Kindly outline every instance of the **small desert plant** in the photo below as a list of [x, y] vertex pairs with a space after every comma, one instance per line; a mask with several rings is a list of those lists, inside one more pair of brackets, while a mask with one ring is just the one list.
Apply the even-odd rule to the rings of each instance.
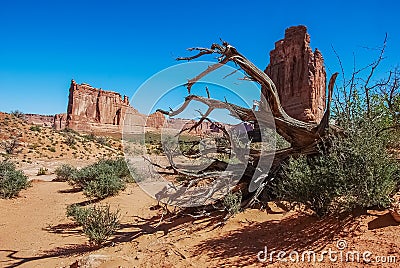
[[223, 202], [224, 209], [231, 215], [233, 215], [239, 213], [241, 208], [241, 203], [242, 195], [240, 191], [234, 193], [230, 192], [224, 197]]
[[109, 205], [97, 206], [89, 207], [87, 208], [76, 205], [72, 205], [67, 207], [67, 216], [73, 218], [78, 224], [82, 226], [84, 234], [88, 236], [90, 242], [96, 245], [101, 245], [107, 241], [115, 232], [119, 227], [119, 211], [112, 212]]
[[2, 142], [4, 143], [1, 144], [3, 148], [7, 154], [15, 154], [20, 152], [20, 150], [17, 150], [20, 145], [21, 145], [18, 137], [12, 137], [8, 140]]
[[40, 132], [41, 130], [40, 126], [36, 125], [34, 125], [30, 127], [30, 130], [33, 131]]
[[11, 198], [18, 195], [18, 194], [22, 189], [26, 189], [30, 184], [26, 175], [22, 171], [16, 170], [15, 164], [7, 160], [3, 160], [5, 161], [0, 162], [0, 198]]
[[74, 167], [68, 164], [64, 164], [56, 168], [55, 172], [56, 176], [56, 181], [68, 181], [73, 178], [74, 175], [77, 171], [78, 170]]
[[11, 111], [11, 115], [15, 117], [15, 118], [24, 119], [25, 119], [25, 114], [22, 112], [18, 110], [13, 110], [15, 111]]
[[71, 135], [67, 135], [64, 141], [64, 143], [71, 147], [76, 144], [76, 142], [75, 138]]
[[70, 128], [65, 128], [61, 130], [63, 133], [67, 133], [68, 135], [68, 133], [73, 134], [79, 135], [80, 134], [76, 131]]
[[38, 170], [37, 175], [37, 176], [46, 175], [48, 171], [48, 169], [43, 167], [42, 167]]
[[374, 206], [387, 207], [390, 203], [390, 197], [397, 188], [400, 182], [400, 167], [396, 160], [385, 150], [387, 141], [372, 134], [365, 125], [360, 124], [355, 131], [349, 131], [350, 135], [345, 138], [337, 138], [332, 144], [328, 152], [321, 152], [321, 156], [292, 158], [284, 168], [279, 179], [273, 185], [274, 192], [279, 198], [296, 204], [301, 203], [315, 211], [317, 215], [322, 216], [329, 213], [338, 213], [356, 208], [366, 208]]
[[89, 197], [104, 199], [106, 197], [115, 195], [120, 191], [125, 189], [125, 182], [115, 175], [111, 174], [101, 174], [94, 180], [90, 181], [85, 185], [84, 190], [84, 194]]
[[84, 137], [84, 138], [90, 141], [94, 141], [96, 138], [96, 136], [92, 133], [91, 133], [87, 135], [82, 136]]
[[95, 138], [96, 142], [104, 146], [110, 146], [110, 145], [107, 138], [102, 136], [98, 137]]
[[130, 182], [133, 180], [126, 163], [122, 157], [117, 159], [103, 159], [91, 165], [85, 167], [75, 172], [71, 177], [70, 184], [82, 188], [86, 196], [98, 198], [103, 198], [117, 194], [119, 191], [124, 189], [126, 182]]

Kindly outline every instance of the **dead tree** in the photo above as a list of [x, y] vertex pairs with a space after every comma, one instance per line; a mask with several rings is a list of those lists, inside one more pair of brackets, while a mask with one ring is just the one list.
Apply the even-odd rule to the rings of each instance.
[[[265, 187], [264, 181], [275, 174], [283, 162], [291, 156], [318, 154], [322, 143], [326, 144], [332, 136], [341, 133], [340, 128], [329, 125], [329, 119], [332, 94], [337, 73], [333, 74], [329, 82], [327, 103], [325, 112], [320, 123], [304, 122], [290, 117], [283, 109], [278, 95], [276, 87], [268, 75], [258, 68], [250, 61], [227, 42], [221, 44], [214, 44], [209, 48], [190, 48], [189, 51], [198, 51], [196, 55], [189, 57], [181, 57], [176, 60], [190, 61], [196, 59], [204, 55], [214, 54], [218, 55], [218, 62], [210, 66], [195, 77], [189, 80], [187, 84], [188, 95], [180, 109], [167, 111], [157, 110], [168, 116], [176, 116], [183, 112], [188, 106], [190, 102], [194, 101], [202, 103], [208, 106], [207, 111], [203, 114], [198, 122], [194, 127], [202, 123], [210, 114], [215, 109], [225, 109], [229, 111], [231, 115], [244, 122], [249, 122], [256, 125], [275, 125], [276, 131], [282, 137], [290, 144], [289, 148], [271, 153], [274, 158], [269, 174], [257, 174], [260, 178], [256, 191], [249, 193], [242, 204], [245, 206], [251, 205]], [[230, 62], [232, 62], [242, 69], [246, 75], [246, 79], [254, 81], [261, 85], [263, 94], [261, 102], [268, 102], [269, 109], [260, 109], [257, 111], [239, 106], [228, 102], [225, 102], [210, 98], [208, 93], [208, 98], [190, 94], [192, 86], [202, 78], [221, 67]], [[255, 170], [248, 166], [249, 170], [245, 172], [241, 181], [248, 185]], [[251, 150], [250, 156], [256, 164], [262, 155], [262, 152]], [[210, 176], [209, 172], [202, 174], [193, 174], [193, 179], [197, 180], [202, 176]], [[171, 165], [176, 172], [180, 172], [179, 168], [173, 163], [172, 157], [168, 157]], [[190, 176], [187, 171], [183, 171], [186, 176]]]

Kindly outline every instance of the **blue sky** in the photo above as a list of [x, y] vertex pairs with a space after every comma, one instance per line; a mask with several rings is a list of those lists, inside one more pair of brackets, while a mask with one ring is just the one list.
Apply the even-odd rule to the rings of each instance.
[[27, 113], [55, 114], [66, 111], [69, 84], [71, 79], [131, 96], [140, 85], [156, 73], [175, 64], [174, 58], [187, 54], [185, 49], [194, 46], [208, 46], [221, 38], [229, 42], [263, 70], [269, 62], [269, 52], [274, 46], [274, 42], [282, 38], [286, 27], [302, 24], [307, 26], [311, 37], [311, 46], [322, 51], [329, 74], [340, 70], [332, 46], [340, 55], [347, 73], [351, 72], [354, 51], [359, 67], [373, 60], [377, 52], [363, 48], [380, 46], [387, 31], [389, 37], [386, 58], [378, 76], [400, 63], [400, 25], [398, 21], [400, 6], [399, 1], [335, 1], [328, 5], [321, 1], [197, 1], [76, 1], [6, 1], [2, 0], [0, 6], [0, 111], [8, 112], [17, 109]]

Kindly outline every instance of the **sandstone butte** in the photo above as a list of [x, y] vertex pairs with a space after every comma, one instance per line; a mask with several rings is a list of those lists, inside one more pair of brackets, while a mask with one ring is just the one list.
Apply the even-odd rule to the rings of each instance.
[[[270, 62], [265, 71], [275, 83], [283, 107], [289, 115], [299, 120], [309, 122], [317, 122], [321, 120], [325, 107], [326, 73], [321, 52], [317, 49], [313, 52], [310, 46], [310, 37], [305, 26], [294, 26], [286, 29], [284, 38], [275, 43], [275, 47], [270, 53]], [[76, 131], [108, 135], [120, 135], [124, 127], [130, 132], [142, 132], [144, 127], [157, 130], [163, 127], [180, 128], [184, 125], [194, 124], [194, 120], [167, 119], [160, 113], [155, 113], [148, 116], [141, 114], [129, 104], [128, 96], [122, 96], [118, 93], [95, 88], [85, 83], [78, 84], [72, 79], [69, 91], [67, 114], [58, 114], [53, 117], [53, 126], [57, 129], [70, 128]], [[204, 132], [213, 131], [210, 122], [205, 122], [195, 131]], [[49, 118], [43, 117], [47, 123]], [[35, 118], [36, 122], [41, 117]]]

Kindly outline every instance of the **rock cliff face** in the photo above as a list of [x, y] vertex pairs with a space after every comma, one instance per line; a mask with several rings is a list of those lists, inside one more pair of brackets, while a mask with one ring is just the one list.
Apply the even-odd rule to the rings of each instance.
[[46, 127], [50, 127], [53, 126], [53, 117], [52, 115], [48, 115], [30, 114], [24, 114], [24, 116], [27, 122], [31, 124], [38, 125]]
[[123, 99], [120, 94], [110, 91], [106, 91], [95, 88], [87, 84], [78, 84], [72, 79], [69, 91], [69, 98], [66, 121], [66, 127], [70, 128], [77, 131], [88, 132], [92, 132], [98, 134], [121, 134], [124, 126], [124, 119], [127, 114], [133, 131], [136, 126], [143, 125], [144, 120], [143, 116], [129, 104], [128, 97], [124, 96]]
[[[325, 97], [326, 75], [322, 54], [316, 49], [314, 53], [309, 45], [310, 39], [305, 26], [296, 26], [286, 29], [284, 39], [275, 43], [275, 48], [270, 53], [270, 62], [265, 71], [275, 83], [283, 107], [290, 116], [303, 121], [321, 121], [325, 107]], [[78, 84], [72, 80], [69, 92], [69, 98], [67, 114], [59, 114], [54, 117], [54, 128], [59, 129], [67, 127], [78, 131], [109, 135], [122, 133], [123, 127], [125, 132], [143, 132], [145, 127], [151, 129], [171, 128], [175, 129], [195, 123], [190, 120], [178, 119], [166, 119], [164, 115], [157, 112], [146, 117], [131, 106], [127, 97], [114, 92], [101, 90], [86, 84]], [[212, 125], [205, 122], [193, 132], [203, 133], [212, 131]], [[264, 107], [262, 102], [260, 108]]]
[[275, 43], [275, 48], [270, 53], [270, 62], [265, 71], [270, 77], [276, 85], [282, 106], [288, 115], [300, 120], [310, 122], [319, 122], [323, 115], [325, 108], [326, 75], [323, 58], [321, 53], [317, 48], [314, 53], [309, 45], [310, 41], [310, 37], [305, 26], [294, 26], [286, 29], [284, 39], [280, 40]]
[[61, 113], [63, 114], [56, 114], [53, 118], [53, 126], [55, 130], [60, 130], [65, 128], [66, 127], [66, 123], [67, 115], [66, 113]]
[[164, 115], [163, 114], [159, 112], [155, 112], [155, 113], [149, 115], [146, 120], [146, 127], [151, 128], [158, 129], [162, 128], [166, 120]]

